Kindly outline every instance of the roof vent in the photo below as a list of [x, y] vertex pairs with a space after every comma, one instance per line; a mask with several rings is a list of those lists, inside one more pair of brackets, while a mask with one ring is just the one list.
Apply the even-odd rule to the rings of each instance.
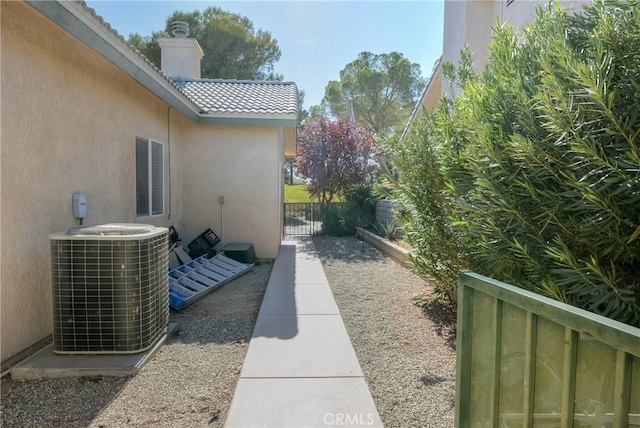
[[172, 33], [175, 37], [176, 38], [186, 38], [189, 34], [189, 25], [187, 22], [181, 21], [174, 21], [171, 25]]

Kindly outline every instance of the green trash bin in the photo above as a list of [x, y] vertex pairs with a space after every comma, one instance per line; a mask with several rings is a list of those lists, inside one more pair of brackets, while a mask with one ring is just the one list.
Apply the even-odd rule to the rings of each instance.
[[222, 250], [226, 256], [241, 263], [252, 264], [254, 263], [256, 258], [253, 246], [253, 244], [249, 243], [228, 243], [230, 244], [225, 244]]

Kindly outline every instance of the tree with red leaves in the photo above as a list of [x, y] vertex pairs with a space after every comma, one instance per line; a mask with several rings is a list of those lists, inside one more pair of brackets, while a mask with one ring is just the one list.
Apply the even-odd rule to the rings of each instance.
[[325, 117], [320, 117], [305, 124], [298, 134], [298, 170], [302, 176], [308, 179], [307, 188], [310, 194], [321, 202], [331, 202], [337, 194], [366, 181], [372, 169], [371, 159], [376, 153], [375, 139], [364, 128], [346, 118], [340, 118], [334, 121], [330, 120]]

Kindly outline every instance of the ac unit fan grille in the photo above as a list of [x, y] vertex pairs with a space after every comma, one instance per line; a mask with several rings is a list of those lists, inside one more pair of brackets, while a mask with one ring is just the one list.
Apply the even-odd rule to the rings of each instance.
[[151, 347], [166, 330], [169, 315], [168, 294], [168, 242], [167, 233], [138, 240], [51, 239], [51, 249], [53, 296], [54, 351], [61, 353], [125, 353], [140, 352]]

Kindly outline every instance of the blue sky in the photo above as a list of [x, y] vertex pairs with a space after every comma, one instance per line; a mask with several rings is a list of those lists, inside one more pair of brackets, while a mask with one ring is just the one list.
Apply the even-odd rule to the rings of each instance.
[[329, 80], [338, 80], [340, 71], [362, 51], [369, 51], [375, 53], [401, 52], [410, 60], [419, 64], [425, 77], [430, 75], [434, 62], [440, 55], [442, 48], [443, 0], [403, 1], [350, 1], [346, 2], [328, 1], [243, 1], [227, 2], [161, 1], [148, 0], [144, 1], [87, 1], [89, 5], [122, 35], [127, 38], [130, 33], [137, 32], [144, 36], [164, 28], [166, 19], [174, 10], [190, 11], [201, 10], [211, 5], [248, 17], [254, 24], [255, 28], [269, 31], [278, 42], [282, 53], [281, 59], [275, 66], [275, 71], [284, 75], [285, 80], [296, 82], [299, 88], [306, 91], [305, 108], [319, 103], [324, 95], [324, 89]]

